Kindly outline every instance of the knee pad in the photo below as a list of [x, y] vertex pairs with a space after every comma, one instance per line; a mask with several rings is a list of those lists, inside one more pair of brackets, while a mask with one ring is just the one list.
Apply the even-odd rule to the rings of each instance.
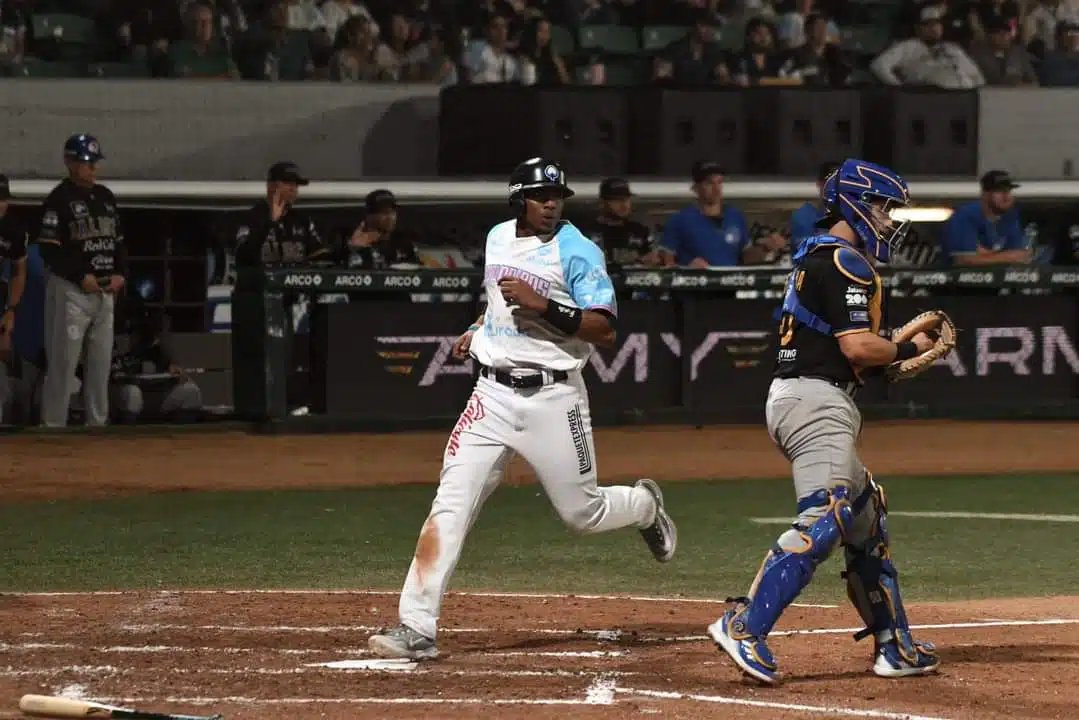
[[834, 548], [847, 534], [852, 525], [855, 514], [848, 487], [838, 486], [829, 490], [818, 491], [799, 502], [799, 521], [777, 539], [776, 543], [766, 556], [747, 598], [742, 599], [745, 605], [732, 622], [731, 627], [735, 633], [758, 638], [766, 637], [782, 613], [810, 582], [817, 566], [829, 557]]
[[884, 488], [867, 473], [867, 499], [875, 513], [869, 537], [859, 544], [845, 544], [846, 570], [841, 576], [846, 579], [848, 596], [866, 624], [866, 628], [855, 635], [857, 641], [873, 634], [878, 644], [895, 640], [901, 652], [913, 661], [916, 654], [898, 584], [898, 572], [891, 558], [889, 537], [886, 520], [887, 508]]

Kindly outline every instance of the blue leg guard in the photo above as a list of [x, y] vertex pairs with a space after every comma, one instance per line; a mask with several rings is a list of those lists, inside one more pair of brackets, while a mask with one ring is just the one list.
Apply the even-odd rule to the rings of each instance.
[[864, 496], [860, 496], [857, 503], [851, 503], [849, 487], [838, 486], [829, 491], [822, 490], [799, 501], [799, 521], [781, 536], [766, 556], [747, 597], [735, 599], [739, 605], [728, 611], [707, 629], [718, 646], [747, 674], [765, 683], [778, 683], [777, 665], [765, 640], [784, 610], [794, 601], [811, 580], [817, 566], [829, 557], [834, 548], [849, 532]]
[[859, 542], [845, 543], [846, 570], [842, 575], [847, 581], [848, 596], [868, 627], [854, 636], [857, 641], [872, 635], [876, 645], [875, 673], [885, 677], [899, 677], [924, 674], [935, 671], [940, 662], [931, 643], [918, 643], [913, 640], [898, 584], [898, 572], [892, 560], [886, 520], [886, 498], [883, 487], [874, 481], [870, 475], [867, 488], [872, 506], [872, 520], [867, 537]]

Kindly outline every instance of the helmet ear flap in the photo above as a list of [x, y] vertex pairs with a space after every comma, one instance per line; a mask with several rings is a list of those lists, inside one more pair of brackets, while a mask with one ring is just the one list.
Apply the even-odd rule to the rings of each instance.
[[521, 215], [524, 211], [524, 201], [523, 197], [520, 193], [512, 194], [509, 199], [509, 205], [516, 215]]

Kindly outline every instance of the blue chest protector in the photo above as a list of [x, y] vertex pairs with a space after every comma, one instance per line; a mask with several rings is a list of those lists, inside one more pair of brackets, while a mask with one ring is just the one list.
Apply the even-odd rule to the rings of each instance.
[[831, 325], [805, 307], [799, 299], [796, 287], [800, 269], [808, 255], [821, 247], [846, 248], [860, 258], [862, 254], [849, 243], [841, 239], [828, 235], [817, 235], [804, 240], [792, 257], [793, 268], [786, 282], [783, 305], [775, 311], [773, 317], [777, 322], [786, 314], [793, 316], [795, 320], [815, 331], [829, 336], [832, 331]]

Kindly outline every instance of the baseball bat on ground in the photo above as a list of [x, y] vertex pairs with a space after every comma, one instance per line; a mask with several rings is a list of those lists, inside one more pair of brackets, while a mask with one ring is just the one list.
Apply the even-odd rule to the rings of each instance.
[[90, 701], [77, 700], [59, 697], [26, 694], [21, 698], [19, 706], [23, 713], [34, 717], [57, 718], [105, 718], [133, 720], [222, 720], [223, 715], [205, 716], [180, 715], [157, 713], [116, 707]]

